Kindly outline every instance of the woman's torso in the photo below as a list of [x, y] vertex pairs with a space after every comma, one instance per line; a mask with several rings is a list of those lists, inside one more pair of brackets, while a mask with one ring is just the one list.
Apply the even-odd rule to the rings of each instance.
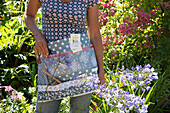
[[41, 1], [42, 9], [42, 26], [43, 32], [48, 42], [50, 42], [61, 39], [70, 37], [70, 34], [73, 33], [87, 33], [87, 31], [85, 27], [85, 21], [87, 12], [88, 0], [73, 0], [67, 3], [65, 3], [60, 0], [39, 0]]

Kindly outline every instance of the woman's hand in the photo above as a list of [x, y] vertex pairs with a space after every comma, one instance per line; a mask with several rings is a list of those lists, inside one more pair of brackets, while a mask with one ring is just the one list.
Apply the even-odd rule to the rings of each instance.
[[105, 76], [104, 75], [104, 71], [103, 73], [101, 72], [100, 71], [98, 75], [100, 83], [98, 84], [101, 85], [106, 84]]
[[37, 62], [37, 64], [40, 64], [41, 63], [40, 56], [39, 54], [44, 55], [47, 57], [49, 54], [48, 49], [46, 43], [47, 45], [47, 42], [44, 36], [45, 35], [40, 34], [42, 35], [36, 37], [35, 35], [35, 38], [36, 42], [35, 43], [35, 47], [34, 48]]
[[104, 73], [99, 72], [98, 76], [99, 78], [100, 83], [97, 85], [100, 85], [100, 90], [96, 95], [100, 97], [102, 96], [101, 93], [104, 92], [104, 88], [105, 89], [107, 85], [105, 79]]

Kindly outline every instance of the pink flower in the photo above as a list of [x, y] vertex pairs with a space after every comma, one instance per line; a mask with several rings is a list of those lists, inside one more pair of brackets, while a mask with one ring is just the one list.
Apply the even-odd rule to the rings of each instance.
[[133, 36], [135, 33], [135, 31], [132, 31]]
[[12, 91], [12, 87], [10, 86], [6, 86], [5, 89], [6, 92]]
[[15, 89], [13, 92], [12, 90], [12, 95], [17, 95], [18, 93]]
[[15, 90], [13, 91], [12, 92], [11, 99], [14, 100], [18, 99], [19, 98], [17, 94], [19, 93]]
[[104, 15], [105, 19], [107, 16], [107, 14], [105, 12]]
[[16, 95], [11, 95], [11, 99], [14, 100], [18, 99], [18, 96]]
[[115, 37], [115, 33], [110, 33], [114, 36], [112, 37]]
[[144, 50], [143, 45], [142, 47], [142, 43], [140, 46], [140, 50]]
[[123, 43], [122, 39], [121, 41], [118, 41], [118, 44], [122, 44]]
[[127, 23], [127, 20], [125, 19], [122, 20], [124, 21], [122, 22]]
[[138, 45], [137, 41], [136, 43], [135, 41], [135, 47], [139, 46]]
[[151, 14], [154, 14], [155, 16], [155, 11], [153, 11], [149, 10], [150, 15]]
[[98, 15], [101, 16], [102, 15], [102, 11], [98, 10]]
[[101, 26], [101, 22], [99, 22], [99, 26]]
[[108, 8], [112, 5], [110, 3], [104, 3], [104, 8]]
[[155, 10], [161, 11], [161, 9], [156, 7], [155, 6]]
[[104, 3], [104, 8], [107, 8], [107, 3]]
[[108, 21], [107, 17], [106, 19], [105, 17], [104, 22], [107, 23]]
[[116, 6], [113, 0], [111, 4], [112, 6]]
[[107, 46], [109, 43], [109, 36], [107, 34], [106, 37], [102, 39], [102, 42], [104, 46]]
[[156, 5], [159, 5], [159, 3], [156, 3]]
[[108, 47], [104, 47], [104, 51], [107, 51], [108, 49]]
[[154, 10], [153, 12], [151, 13], [155, 15], [156, 14]]
[[111, 8], [108, 12], [110, 16], [111, 16], [115, 15], [115, 11], [112, 9]]
[[115, 54], [116, 56], [117, 54], [113, 52], [111, 54], [114, 58]]
[[103, 15], [102, 14], [101, 19], [103, 19]]
[[134, 6], [138, 3], [137, 2], [132, 5]]
[[126, 28], [124, 24], [120, 24], [119, 27], [121, 31], [124, 31]]
[[93, 110], [96, 111], [98, 110], [96, 108], [97, 104], [95, 101], [93, 105]]

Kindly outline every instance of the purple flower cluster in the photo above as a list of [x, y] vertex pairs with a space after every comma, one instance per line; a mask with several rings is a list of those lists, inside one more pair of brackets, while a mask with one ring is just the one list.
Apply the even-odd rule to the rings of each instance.
[[98, 86], [99, 81], [100, 82], [98, 78], [98, 77], [95, 76], [97, 75], [91, 75], [87, 77], [87, 80], [86, 85], [93, 87], [95, 90]]
[[[120, 85], [120, 81], [118, 84], [117, 81], [114, 81], [114, 82], [110, 80], [110, 82], [105, 86], [106, 85], [102, 85], [98, 86], [99, 80], [97, 79], [92, 75], [89, 79], [87, 83], [87, 85], [92, 86], [95, 88], [95, 93], [100, 97], [104, 98], [109, 106], [111, 106], [123, 113], [126, 112], [134, 111], [138, 113], [147, 113], [148, 104], [147, 106], [145, 103], [145, 98], [141, 98], [139, 94], [139, 96], [136, 96], [136, 95], [124, 90], [125, 87], [123, 87]], [[158, 79], [157, 72], [154, 72], [154, 68], [148, 64], [143, 67], [141, 66], [137, 66], [134, 68], [131, 69], [133, 70], [126, 69], [123, 67], [121, 68], [119, 72], [115, 73], [113, 71], [110, 73], [108, 74], [114, 73], [113, 76], [115, 79], [119, 79], [123, 85], [124, 86], [130, 86], [132, 90], [139, 88], [141, 88], [142, 91], [148, 90], [152, 87], [149, 86], [152, 80], [154, 79]]]
[[[118, 73], [119, 76], [119, 78], [124, 85], [126, 86], [130, 86], [133, 90], [139, 88], [141, 88], [142, 91], [148, 90], [147, 91], [151, 89], [151, 87], [149, 86], [151, 83], [153, 79], [158, 79], [157, 72], [154, 72], [154, 68], [152, 67], [148, 64], [146, 65], [142, 68], [142, 66], [138, 66], [138, 65], [134, 68], [132, 68], [132, 71], [128, 69], [124, 70], [124, 68], [121, 69], [121, 72]], [[116, 75], [117, 73], [113, 74]]]
[[[84, 73], [84, 74], [76, 76], [76, 77], [73, 78], [77, 80], [80, 79], [84, 80], [85, 84], [86, 85], [90, 87], [90, 88], [97, 89], [98, 87], [98, 83], [100, 82], [97, 76], [98, 75], [89, 74], [89, 75], [86, 73]], [[90, 90], [90, 89], [89, 88], [89, 90]]]
[[146, 105], [144, 104], [145, 100], [143, 97], [143, 99], [138, 96], [135, 95], [123, 90], [124, 89], [119, 88], [117, 84], [113, 82], [109, 82], [107, 87], [101, 86], [100, 87], [100, 88], [95, 90], [96, 94], [100, 94], [97, 96], [104, 98], [109, 106], [114, 107], [114, 108], [119, 110], [120, 111], [124, 111], [128, 112], [130, 111], [134, 111], [138, 113], [147, 113], [147, 111], [148, 105]]
[[[61, 63], [69, 67], [73, 64], [71, 62], [69, 58], [70, 57], [64, 56], [63, 57], [59, 57], [58, 59], [53, 58], [49, 59], [45, 59], [44, 62], [47, 63], [52, 63], [52, 61], [54, 65], [55, 64], [59, 63], [60, 64]], [[51, 56], [53, 56], [52, 54]]]
[[65, 58], [60, 58], [60, 62], [63, 64], [64, 64], [69, 67], [73, 64], [71, 62], [69, 58], [70, 57], [63, 57]]

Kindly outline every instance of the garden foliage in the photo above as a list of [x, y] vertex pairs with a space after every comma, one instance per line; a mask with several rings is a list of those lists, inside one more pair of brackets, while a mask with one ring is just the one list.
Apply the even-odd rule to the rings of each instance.
[[[169, 58], [170, 54], [169, 50], [170, 40], [169, 41], [170, 27], [169, 20], [170, 4], [169, 0], [99, 0], [99, 21], [102, 38], [104, 58], [104, 65], [106, 80], [108, 85], [103, 91], [106, 95], [101, 95], [93, 94], [90, 107], [91, 112], [107, 113], [127, 112], [139, 112], [142, 110], [153, 113], [160, 112], [170, 112], [168, 107], [170, 94], [168, 86], [170, 77], [169, 72], [170, 74]], [[12, 0], [10, 1], [4, 0], [0, 4], [0, 84], [0, 99], [2, 100], [0, 103], [0, 110], [4, 112], [20, 111], [23, 112], [32, 112], [35, 108], [36, 92], [36, 84], [37, 66], [33, 49], [35, 41], [32, 33], [26, 28], [24, 20], [24, 14], [28, 1], [26, 0]], [[68, 104], [69, 100], [65, 99], [61, 105], [60, 112], [68, 112], [69, 107]], [[37, 26], [41, 29], [41, 8], [36, 15]], [[153, 77], [148, 72], [146, 75], [147, 70], [152, 71]], [[35, 89], [31, 94], [31, 88]], [[128, 101], [132, 101], [135, 103], [128, 103]], [[128, 100], [127, 103], [122, 100]]]

